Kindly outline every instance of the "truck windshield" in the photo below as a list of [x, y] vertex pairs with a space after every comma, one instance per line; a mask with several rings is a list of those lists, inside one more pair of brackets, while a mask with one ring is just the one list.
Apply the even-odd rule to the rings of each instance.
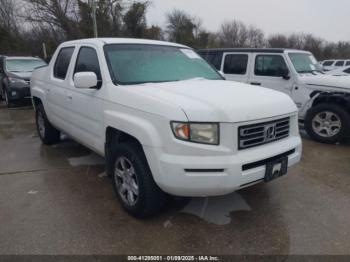
[[46, 64], [43, 60], [39, 59], [6, 59], [6, 70], [10, 72], [31, 72], [35, 69], [42, 66], [46, 65]]
[[218, 80], [222, 78], [217, 71], [213, 68], [191, 49], [157, 45], [127, 44], [111, 44], [104, 47], [105, 53], [111, 76], [114, 82], [125, 85], [145, 83], [156, 82], [166, 82], [186, 80], [194, 78], [203, 78], [211, 80]]
[[305, 73], [322, 72], [322, 68], [321, 67], [318, 63], [317, 61], [312, 54], [302, 53], [289, 53], [289, 56], [295, 69], [298, 73]]

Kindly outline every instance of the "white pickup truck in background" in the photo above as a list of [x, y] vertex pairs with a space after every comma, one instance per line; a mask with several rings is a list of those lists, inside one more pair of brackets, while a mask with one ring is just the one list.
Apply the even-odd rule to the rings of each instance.
[[122, 206], [130, 213], [138, 217], [152, 215], [164, 205], [167, 193], [178, 196], [214, 196], [227, 194], [262, 181], [268, 182], [287, 173], [287, 168], [299, 162], [301, 155], [301, 139], [299, 135], [297, 107], [287, 95], [268, 89], [227, 81], [191, 49], [185, 46], [166, 42], [132, 39], [100, 39], [79, 40], [63, 43], [58, 48], [48, 66], [34, 71], [31, 80], [31, 89], [36, 115], [38, 134], [45, 145], [59, 142], [61, 131], [106, 158], [107, 170]]
[[311, 53], [306, 51], [286, 49], [272, 49], [268, 48], [260, 49], [248, 49], [232, 48], [230, 49], [214, 49], [200, 50], [198, 53], [218, 70], [222, 71], [227, 80], [243, 82], [268, 88], [285, 93], [291, 97], [299, 109], [299, 119], [310, 137], [317, 141], [325, 143], [336, 143], [348, 139], [350, 135], [350, 77], [338, 77], [330, 75], [326, 75], [319, 64]]

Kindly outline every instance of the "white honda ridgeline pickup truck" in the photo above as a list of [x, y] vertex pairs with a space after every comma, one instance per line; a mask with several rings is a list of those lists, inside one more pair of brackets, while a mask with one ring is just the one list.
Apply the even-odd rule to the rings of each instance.
[[223, 80], [220, 74], [191, 49], [179, 44], [157, 41], [130, 39], [105, 39], [101, 38], [67, 42], [60, 45], [48, 66], [34, 71], [31, 80], [31, 89], [38, 132], [43, 143], [49, 145], [59, 142], [61, 131], [106, 158], [107, 173], [111, 178], [118, 197], [124, 209], [138, 218], [155, 214], [165, 203], [167, 194], [178, 196], [198, 197], [223, 195], [262, 181], [268, 182], [287, 173], [287, 168], [299, 162], [302, 148], [298, 128], [297, 107], [287, 95], [268, 89]]
[[323, 72], [321, 67], [311, 53], [306, 51], [286, 49], [272, 49], [270, 48], [260, 49], [230, 48], [228, 49], [215, 49], [199, 50], [198, 53], [218, 70], [222, 72], [227, 80], [236, 81], [247, 83], [273, 89], [287, 94], [293, 99], [299, 109], [299, 121], [304, 127], [310, 137], [317, 141], [325, 143], [336, 143], [350, 138], [350, 77], [339, 77], [327, 75]]

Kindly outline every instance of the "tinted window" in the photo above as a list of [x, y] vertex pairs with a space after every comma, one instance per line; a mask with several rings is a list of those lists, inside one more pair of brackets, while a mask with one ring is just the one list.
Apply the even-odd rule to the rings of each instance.
[[255, 66], [255, 75], [263, 76], [267, 76], [278, 77], [282, 76], [284, 72], [288, 70], [285, 62], [282, 56], [278, 55], [259, 55], [256, 57]]
[[72, 55], [74, 51], [74, 47], [68, 47], [66, 48], [62, 48], [59, 53], [56, 60], [54, 68], [54, 77], [61, 79], [65, 79]]
[[238, 74], [242, 75], [246, 74], [248, 61], [248, 55], [242, 54], [232, 54], [230, 55], [226, 55], [224, 65], [224, 73], [229, 74]]
[[202, 53], [202, 57], [209, 63], [214, 66], [217, 70], [221, 70], [221, 63], [223, 54], [221, 53], [210, 53], [206, 54]]
[[100, 84], [102, 80], [101, 75], [99, 63], [96, 51], [92, 48], [88, 47], [82, 47], [79, 52], [76, 64], [74, 73], [83, 72], [93, 72], [96, 74], [98, 81], [100, 81], [99, 85]]
[[349, 68], [345, 70], [344, 71], [344, 72], [350, 74], [350, 68]]
[[323, 64], [323, 66], [329, 66], [333, 65], [334, 61], [325, 61]]
[[346, 66], [350, 66], [350, 61], [347, 61], [346, 64]]
[[337, 61], [335, 65], [336, 66], [341, 66], [339, 67], [344, 66], [344, 63], [346, 61]]

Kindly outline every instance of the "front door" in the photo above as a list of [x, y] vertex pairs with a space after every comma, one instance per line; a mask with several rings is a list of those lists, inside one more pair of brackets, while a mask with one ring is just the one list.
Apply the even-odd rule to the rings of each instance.
[[290, 71], [284, 58], [281, 54], [254, 54], [254, 65], [251, 72], [249, 82], [251, 84], [260, 86], [272, 89], [291, 95], [293, 84], [293, 80], [290, 76]]

